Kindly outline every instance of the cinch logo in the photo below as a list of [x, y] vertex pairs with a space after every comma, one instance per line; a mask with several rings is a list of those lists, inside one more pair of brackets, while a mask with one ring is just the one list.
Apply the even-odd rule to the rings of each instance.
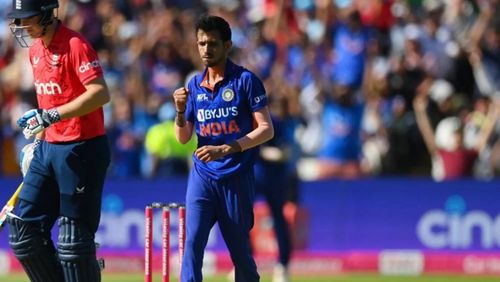
[[236, 106], [232, 107], [231, 107], [212, 109], [199, 109], [197, 113], [197, 120], [200, 122], [204, 122], [213, 119], [219, 118], [223, 118], [231, 116], [233, 117], [238, 116], [238, 111]]
[[62, 94], [62, 90], [61, 86], [57, 83], [50, 81], [46, 83], [42, 83], [36, 82], [34, 84], [36, 89], [36, 93], [39, 95], [51, 95]]
[[231, 121], [212, 122], [204, 124], [200, 124], [200, 136], [206, 137], [209, 136], [218, 136], [222, 134], [232, 134], [240, 132], [239, 126], [238, 125], [235, 120], [231, 120]]
[[[140, 210], [128, 209], [120, 213], [121, 214], [103, 212], [99, 230], [96, 234], [96, 237], [100, 240], [98, 241], [103, 247], [124, 248], [130, 248], [131, 246], [144, 245], [144, 215]], [[155, 246], [161, 246], [162, 231], [161, 220], [161, 214], [157, 213], [155, 217], [153, 228], [154, 237], [153, 238]], [[177, 215], [173, 215], [171, 221], [172, 232], [171, 236], [175, 238], [178, 233], [178, 224]], [[177, 245], [177, 240], [172, 240], [171, 245], [173, 247]]]
[[93, 68], [99, 68], [100, 66], [100, 64], [98, 60], [96, 60], [92, 62], [82, 63], [82, 64], [78, 69], [80, 73], [86, 73], [84, 72], [88, 71]]
[[[137, 209], [125, 209], [118, 213], [114, 212], [103, 212], [101, 218], [98, 232], [96, 234], [96, 242], [100, 243], [102, 247], [109, 248], [117, 248], [122, 249], [139, 248], [144, 246], [144, 211]], [[161, 213], [159, 212], [154, 214], [153, 229], [153, 243], [156, 248], [162, 246], [162, 220]], [[178, 217], [175, 211], [171, 212], [171, 238], [176, 238], [178, 235]], [[207, 247], [212, 247], [217, 243], [216, 228], [213, 228], [210, 234]], [[178, 244], [178, 240], [170, 240], [171, 247], [176, 247]]]
[[447, 200], [445, 204], [445, 210], [431, 210], [426, 212], [420, 219], [417, 225], [417, 236], [424, 246], [434, 249], [450, 248], [453, 249], [466, 249], [471, 247], [475, 244], [479, 244], [482, 249], [491, 249], [496, 247], [500, 247], [500, 214], [494, 217], [483, 211], [479, 210], [474, 210], [466, 212], [466, 207], [464, 199], [458, 195], [454, 195]]

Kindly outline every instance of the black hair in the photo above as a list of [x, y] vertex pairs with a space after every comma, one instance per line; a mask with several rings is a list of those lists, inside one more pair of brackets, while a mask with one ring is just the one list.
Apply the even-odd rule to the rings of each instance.
[[40, 25], [45, 27], [53, 23], [55, 16], [53, 10], [46, 10], [48, 11], [44, 11], [41, 13], [42, 17], [40, 19], [39, 23]]
[[217, 31], [220, 36], [222, 41], [226, 42], [231, 40], [231, 30], [229, 25], [227, 21], [221, 17], [210, 15], [203, 15], [197, 21], [195, 26], [195, 30], [196, 34], [200, 29], [206, 32]]

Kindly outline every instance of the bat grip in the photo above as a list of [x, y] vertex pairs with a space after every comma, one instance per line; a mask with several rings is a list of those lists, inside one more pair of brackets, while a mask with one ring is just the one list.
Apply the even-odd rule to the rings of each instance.
[[21, 191], [23, 186], [23, 181], [18, 187], [7, 203], [8, 206], [15, 206], [17, 202], [18, 198], [19, 195]]

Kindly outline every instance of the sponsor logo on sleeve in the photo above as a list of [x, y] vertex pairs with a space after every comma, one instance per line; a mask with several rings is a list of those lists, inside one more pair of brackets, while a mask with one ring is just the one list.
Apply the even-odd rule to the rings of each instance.
[[97, 60], [95, 60], [91, 62], [86, 62], [82, 63], [82, 64], [78, 69], [78, 70], [80, 73], [84, 73], [92, 69], [99, 68], [101, 67], [100, 62]]
[[266, 98], [266, 95], [259, 95], [261, 96], [254, 97], [254, 101], [255, 103], [259, 103]]

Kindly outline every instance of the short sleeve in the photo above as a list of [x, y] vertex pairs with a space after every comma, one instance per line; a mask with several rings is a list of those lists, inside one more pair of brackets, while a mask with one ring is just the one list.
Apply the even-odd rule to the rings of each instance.
[[243, 81], [245, 90], [248, 94], [248, 102], [253, 112], [255, 112], [267, 106], [267, 97], [265, 89], [263, 84], [259, 78], [251, 72], [243, 73], [244, 77]]
[[85, 85], [85, 84], [94, 79], [103, 76], [103, 71], [96, 52], [90, 45], [90, 43], [78, 37], [72, 37], [70, 40], [70, 56], [71, 60], [70, 63], [75, 71], [81, 83]]

